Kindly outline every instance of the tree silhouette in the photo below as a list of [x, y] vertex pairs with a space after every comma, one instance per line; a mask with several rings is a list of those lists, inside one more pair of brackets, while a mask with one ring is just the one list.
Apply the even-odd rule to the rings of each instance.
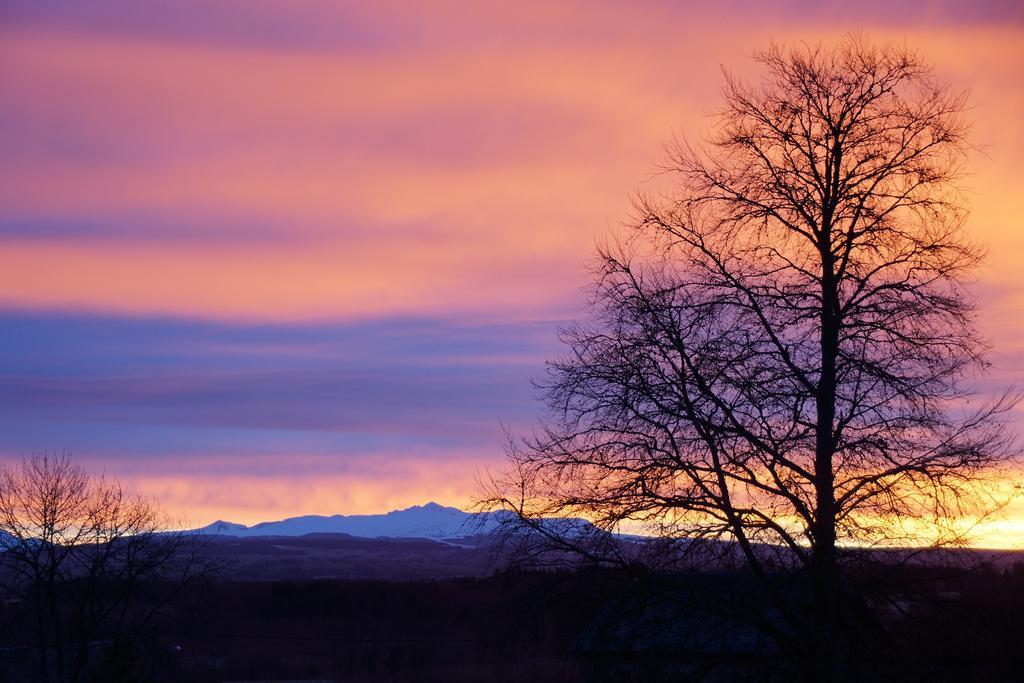
[[90, 475], [67, 455], [55, 457], [33, 456], [0, 468], [0, 579], [5, 601], [20, 605], [24, 639], [35, 647], [37, 676], [40, 681], [120, 680], [131, 676], [130, 654], [145, 625], [185, 587], [215, 568], [197, 554], [198, 547], [193, 536], [168, 530], [167, 521], [153, 503], [127, 494], [116, 480]]
[[[723, 104], [705, 144], [672, 143], [664, 171], [672, 189], [636, 199], [636, 221], [624, 238], [598, 252], [591, 319], [562, 331], [568, 354], [550, 363], [544, 387], [552, 417], [538, 434], [511, 448], [511, 475], [496, 482], [488, 504], [516, 511], [518, 525], [544, 532], [543, 516], [584, 516], [608, 532], [638, 525], [664, 539], [688, 539], [670, 546], [677, 552], [737, 547], [748, 570], [761, 578], [784, 567], [807, 576], [811, 597], [800, 632], [819, 680], [836, 679], [844, 617], [840, 561], [850, 545], [946, 543], [961, 540], [965, 522], [993, 504], [983, 479], [1012, 455], [1001, 418], [1017, 399], [1008, 393], [978, 405], [970, 385], [974, 373], [985, 367], [985, 345], [975, 330], [973, 302], [963, 287], [983, 253], [962, 231], [967, 210], [958, 186], [968, 151], [965, 96], [938, 83], [922, 57], [907, 49], [849, 37], [833, 48], [773, 46], [754, 55], [767, 77], [756, 86], [726, 73]], [[558, 547], [604, 558], [621, 551], [622, 544], [583, 548], [580, 536], [541, 533]]]

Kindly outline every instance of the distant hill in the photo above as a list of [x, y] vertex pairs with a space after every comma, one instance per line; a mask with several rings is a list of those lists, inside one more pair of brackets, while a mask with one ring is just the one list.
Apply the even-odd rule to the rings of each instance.
[[471, 539], [480, 544], [452, 542], [444, 539], [416, 538], [363, 538], [337, 533], [314, 533], [294, 537], [274, 536], [241, 537], [230, 535], [210, 535], [201, 547], [201, 554], [221, 565], [218, 578], [228, 580], [311, 580], [334, 579], [420, 580], [487, 575], [500, 565], [500, 556], [486, 543], [487, 537]]

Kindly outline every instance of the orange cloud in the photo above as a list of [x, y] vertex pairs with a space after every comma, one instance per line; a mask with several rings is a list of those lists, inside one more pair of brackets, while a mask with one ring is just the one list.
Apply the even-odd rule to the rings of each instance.
[[[181, 473], [131, 473], [118, 478], [133, 493], [153, 498], [179, 524], [186, 527], [202, 526], [218, 519], [250, 524], [304, 514], [375, 514], [431, 501], [468, 509], [477, 493], [477, 478], [483, 467], [478, 455], [453, 453], [443, 461], [417, 459], [407, 454], [381, 454], [349, 461], [344, 472], [335, 472], [337, 460], [314, 455], [296, 453], [289, 477], [279, 472], [264, 474], [240, 473], [230, 460], [219, 474], [215, 456], [202, 459], [201, 468], [205, 473], [192, 476]], [[251, 467], [257, 472], [262, 463], [254, 462]]]

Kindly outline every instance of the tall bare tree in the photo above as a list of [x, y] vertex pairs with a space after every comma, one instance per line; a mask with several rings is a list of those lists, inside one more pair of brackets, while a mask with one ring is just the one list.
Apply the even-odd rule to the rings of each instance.
[[985, 367], [985, 345], [976, 332], [973, 301], [964, 288], [983, 251], [962, 232], [967, 210], [958, 186], [970, 148], [963, 116], [967, 97], [940, 84], [919, 54], [893, 44], [877, 47], [853, 36], [834, 47], [771, 47], [754, 55], [767, 77], [756, 86], [727, 73], [722, 107], [705, 144], [671, 144], [666, 172], [673, 189], [636, 200], [636, 222], [623, 239], [599, 252], [591, 319], [562, 332], [569, 353], [551, 363], [544, 386], [552, 416], [540, 434], [512, 449], [512, 475], [498, 482], [490, 503], [517, 511], [521, 523], [554, 515], [584, 516], [609, 531], [640, 523], [664, 538], [723, 539], [739, 549], [752, 574], [763, 576], [784, 564], [809, 576], [813, 599], [808, 629], [817, 677], [831, 678], [839, 641], [841, 552], [850, 545], [943, 543], [959, 539], [967, 521], [992, 504], [983, 479], [1012, 455], [1001, 417], [1016, 399], [1007, 394], [979, 404], [971, 389], [972, 374]]
[[94, 679], [103, 659], [121, 654], [118, 649], [130, 648], [144, 625], [184, 586], [202, 576], [207, 568], [197, 555], [191, 537], [168, 530], [167, 520], [151, 501], [128, 495], [116, 480], [91, 475], [67, 455], [55, 457], [35, 456], [23, 459], [19, 464], [0, 466], [0, 576], [7, 600], [20, 602], [26, 639], [38, 649], [36, 660], [39, 681], [71, 682]]

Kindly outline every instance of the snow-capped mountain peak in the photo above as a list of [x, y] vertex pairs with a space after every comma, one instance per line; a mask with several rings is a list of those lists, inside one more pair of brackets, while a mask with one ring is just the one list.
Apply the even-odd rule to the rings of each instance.
[[230, 522], [218, 521], [194, 531], [202, 534], [246, 537], [261, 536], [298, 536], [315, 533], [337, 533], [369, 538], [396, 538], [413, 537], [438, 539], [459, 537], [491, 531], [497, 526], [498, 518], [492, 513], [468, 513], [453, 507], [446, 507], [434, 502], [376, 515], [307, 515], [247, 526]]
[[202, 528], [205, 533], [216, 534], [230, 534], [236, 531], [243, 531], [247, 529], [246, 525], [219, 520], [218, 520]]

